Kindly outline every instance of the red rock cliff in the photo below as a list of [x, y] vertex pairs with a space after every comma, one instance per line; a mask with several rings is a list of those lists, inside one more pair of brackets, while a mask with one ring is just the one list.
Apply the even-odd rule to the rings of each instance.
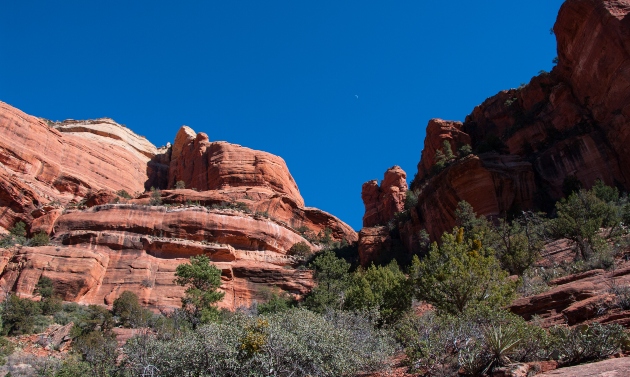
[[[468, 200], [478, 213], [486, 215], [501, 215], [510, 210], [537, 208], [549, 209], [551, 203], [562, 196], [562, 184], [568, 176], [575, 176], [585, 187], [589, 187], [599, 178], [608, 184], [630, 189], [628, 178], [630, 164], [626, 141], [629, 135], [626, 129], [630, 89], [630, 64], [627, 41], [630, 34], [626, 15], [630, 9], [626, 1], [568, 0], [561, 7], [554, 29], [558, 42], [558, 66], [551, 72], [536, 77], [525, 87], [501, 92], [474, 109], [457, 132], [463, 132], [469, 136], [476, 157], [461, 158], [435, 177], [426, 177], [426, 167], [431, 164], [430, 153], [440, 143], [429, 127], [418, 175], [413, 187], [421, 192], [418, 227], [421, 223], [429, 228], [432, 236], [436, 236], [453, 225], [452, 216], [454, 205], [460, 200]], [[470, 169], [465, 175], [467, 184], [458, 184], [461, 175], [455, 172]], [[468, 168], [470, 159], [480, 161]]]
[[[418, 196], [418, 205], [409, 212], [409, 220], [398, 225], [400, 236], [408, 250], [417, 251], [419, 231], [425, 229], [434, 240], [455, 225], [454, 211], [459, 201], [467, 200], [479, 215], [502, 216], [509, 212], [529, 209], [550, 210], [556, 200], [563, 196], [562, 187], [567, 177], [578, 179], [584, 187], [589, 187], [598, 179], [626, 190], [630, 190], [630, 127], [630, 7], [627, 0], [567, 0], [561, 7], [554, 29], [558, 42], [558, 65], [549, 73], [542, 74], [523, 87], [500, 92], [476, 107], [463, 123], [436, 119], [429, 122], [421, 158], [411, 188]], [[443, 169], [436, 168], [436, 151], [443, 149], [446, 140], [454, 154]], [[364, 196], [367, 218], [374, 218], [373, 201]], [[469, 143], [473, 154], [461, 153], [459, 148]]]
[[[44, 231], [52, 235], [52, 246], [5, 248], [0, 259], [0, 291], [14, 291], [29, 297], [41, 275], [52, 278], [56, 291], [66, 300], [89, 304], [109, 304], [125, 290], [135, 291], [144, 303], [155, 308], [179, 306], [184, 289], [173, 284], [175, 268], [193, 255], [206, 254], [222, 270], [223, 290], [227, 293], [220, 306], [233, 309], [263, 299], [262, 289], [270, 286], [297, 295], [306, 293], [314, 285], [310, 271], [296, 269], [296, 260], [286, 253], [296, 242], [306, 242], [316, 251], [320, 246], [310, 243], [311, 236], [329, 227], [334, 239], [356, 242], [358, 234], [346, 224], [328, 213], [305, 206], [296, 184], [282, 158], [225, 142], [210, 142], [207, 135], [182, 126], [172, 146], [158, 149], [146, 140], [111, 120], [49, 122], [28, 115], [0, 101], [0, 231], [6, 231], [18, 221], [24, 221], [31, 232]], [[148, 187], [171, 188], [181, 180], [188, 189], [165, 190], [160, 193], [164, 205], [150, 205]], [[136, 198], [126, 199], [114, 193], [123, 189]], [[240, 210], [226, 208], [225, 203], [238, 203]]]

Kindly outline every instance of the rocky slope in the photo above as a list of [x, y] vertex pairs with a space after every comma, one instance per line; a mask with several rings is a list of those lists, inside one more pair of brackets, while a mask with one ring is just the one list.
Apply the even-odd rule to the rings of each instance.
[[[41, 275], [51, 278], [58, 293], [66, 300], [89, 304], [110, 304], [125, 290], [135, 291], [145, 304], [157, 308], [178, 306], [184, 289], [173, 284], [175, 267], [193, 255], [206, 254], [223, 272], [223, 290], [227, 291], [221, 306], [233, 309], [260, 300], [264, 289], [279, 289], [297, 295], [306, 293], [314, 285], [310, 271], [296, 269], [296, 260], [286, 253], [295, 243], [306, 242], [315, 250], [320, 246], [310, 243], [314, 235], [330, 228], [332, 239], [356, 242], [357, 234], [347, 225], [328, 213], [305, 206], [296, 184], [282, 159], [267, 153], [224, 142], [210, 142], [208, 136], [183, 126], [177, 134], [173, 144], [159, 149], [143, 138], [110, 119], [52, 122], [30, 116], [0, 101], [0, 231], [5, 232], [18, 221], [23, 221], [31, 234], [42, 231], [52, 235], [52, 245], [43, 247], [15, 247], [3, 250], [0, 259], [0, 293], [14, 291], [29, 297]], [[163, 205], [150, 205], [151, 197], [150, 187], [162, 189], [159, 195]], [[191, 189], [173, 189], [177, 181]], [[122, 189], [133, 198], [117, 195]]]
[[[550, 210], [554, 202], [563, 195], [563, 184], [578, 181], [588, 189], [597, 179], [626, 190], [630, 190], [630, 158], [628, 125], [630, 120], [630, 27], [628, 23], [629, 3], [622, 0], [569, 0], [562, 5], [554, 29], [558, 44], [558, 65], [549, 73], [542, 73], [525, 86], [500, 92], [476, 107], [463, 123], [436, 119], [429, 121], [418, 171], [410, 187], [418, 196], [418, 204], [409, 213], [410, 221], [399, 225], [397, 232], [409, 252], [418, 252], [419, 231], [426, 230], [433, 240], [455, 225], [454, 211], [458, 202], [464, 200], [470, 202], [477, 213], [491, 217], [526, 209]], [[373, 219], [374, 208], [386, 203], [381, 199], [378, 205], [363, 185], [366, 218]], [[436, 161], [438, 151], [448, 155], [443, 142], [447, 143], [454, 155], [441, 170]], [[364, 226], [384, 225], [394, 217], [389, 215], [373, 221], [364, 222]], [[471, 146], [472, 155], [460, 150], [465, 145]], [[364, 229], [362, 233], [375, 233]]]

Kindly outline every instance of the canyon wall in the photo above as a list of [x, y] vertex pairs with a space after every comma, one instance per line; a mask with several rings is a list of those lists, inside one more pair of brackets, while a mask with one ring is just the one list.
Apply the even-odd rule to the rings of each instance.
[[[51, 236], [51, 245], [39, 247], [16, 246], [0, 250], [0, 293], [12, 291], [29, 298], [41, 276], [52, 278], [56, 292], [68, 301], [109, 305], [126, 289], [137, 293], [143, 303], [156, 309], [178, 307], [184, 290], [173, 283], [175, 268], [193, 255], [207, 255], [222, 272], [222, 289], [227, 293], [220, 306], [231, 309], [263, 300], [270, 290], [284, 291], [300, 297], [313, 287], [312, 272], [297, 268], [299, 260], [287, 254], [293, 245], [304, 241], [314, 252], [322, 246], [312, 243], [317, 234], [330, 230], [332, 240], [356, 242], [357, 232], [337, 218], [323, 211], [305, 206], [297, 185], [281, 157], [225, 142], [211, 142], [205, 133], [197, 133], [183, 125], [172, 144], [158, 149], [145, 139], [110, 119], [53, 122], [28, 115], [0, 101], [0, 231], [5, 233], [19, 221], [24, 222], [30, 235], [43, 231]], [[163, 190], [151, 192], [151, 187]]]
[[[423, 229], [434, 240], [455, 225], [454, 212], [459, 201], [465, 200], [472, 205], [477, 214], [493, 218], [526, 210], [550, 211], [556, 201], [564, 195], [563, 186], [568, 182], [578, 182], [587, 189], [597, 180], [624, 190], [630, 190], [630, 22], [630, 3], [620, 0], [569, 0], [562, 5], [554, 29], [558, 44], [558, 65], [549, 73], [543, 72], [522, 87], [503, 91], [484, 101], [462, 122], [434, 119], [429, 122], [417, 173], [410, 186], [419, 201], [396, 226], [392, 236], [400, 238], [409, 253], [418, 252]], [[378, 205], [371, 199], [365, 200], [366, 216], [370, 216]], [[371, 255], [376, 255], [379, 247], [370, 238]], [[446, 148], [452, 150], [452, 158], [435, 157], [440, 154], [448, 155]], [[394, 218], [380, 218], [381, 226]]]

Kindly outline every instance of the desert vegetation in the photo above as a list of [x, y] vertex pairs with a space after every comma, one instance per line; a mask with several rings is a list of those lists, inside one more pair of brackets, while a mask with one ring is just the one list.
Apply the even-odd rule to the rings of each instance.
[[[176, 283], [186, 288], [181, 309], [156, 313], [144, 308], [135, 292], [123, 291], [110, 308], [62, 303], [51, 280], [41, 276], [36, 288], [37, 302], [10, 294], [2, 305], [2, 333], [9, 338], [0, 338], [0, 360], [11, 367], [15, 346], [10, 337], [41, 332], [52, 324], [71, 325], [72, 350], [62, 359], [40, 358], [31, 362], [30, 376], [142, 376], [149, 372], [156, 376], [350, 376], [389, 368], [394, 355], [404, 354], [404, 363], [410, 371], [424, 376], [489, 375], [494, 369], [517, 362], [554, 360], [563, 366], [598, 360], [629, 349], [630, 339], [622, 326], [593, 323], [571, 327], [564, 326], [540, 327], [535, 318], [529, 322], [506, 309], [515, 297], [545, 291], [550, 280], [568, 274], [598, 268], [613, 268], [626, 244], [630, 207], [626, 196], [598, 181], [589, 191], [576, 187], [557, 203], [553, 215], [526, 212], [491, 221], [476, 215], [471, 204], [460, 202], [456, 210], [456, 226], [432, 244], [424, 234], [422, 253], [413, 257], [411, 263], [390, 262], [359, 267], [356, 246], [334, 241], [328, 227], [316, 234], [304, 226], [295, 230], [321, 250], [315, 251], [305, 242], [297, 243], [287, 252], [315, 273], [316, 287], [301, 299], [271, 288], [263, 294], [264, 300], [232, 313], [216, 308], [222, 299], [221, 272], [204, 256], [197, 256], [176, 268]], [[563, 237], [574, 247], [573, 261], [544, 269], [535, 266], [546, 243]], [[616, 298], [608, 305], [626, 310], [630, 305], [626, 286], [612, 284], [609, 291]], [[7, 244], [28, 244], [24, 225], [19, 222], [3, 240]], [[113, 330], [118, 327], [138, 329], [135, 336], [119, 347]], [[244, 202], [217, 204], [213, 209], [249, 212]], [[409, 192], [404, 206], [407, 213], [417, 205], [417, 197]], [[421, 315], [416, 311], [417, 305], [429, 305]], [[398, 215], [396, 221], [405, 222], [409, 217]]]

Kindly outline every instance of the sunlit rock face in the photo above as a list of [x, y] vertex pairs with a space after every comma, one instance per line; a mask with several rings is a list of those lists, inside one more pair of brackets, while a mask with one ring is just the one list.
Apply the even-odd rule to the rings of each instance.
[[[233, 309], [263, 300], [263, 290], [279, 289], [300, 297], [313, 287], [312, 272], [297, 269], [296, 259], [286, 254], [295, 243], [305, 242], [315, 251], [320, 247], [310, 242], [313, 236], [329, 228], [333, 240], [357, 242], [357, 233], [345, 223], [323, 211], [305, 206], [296, 184], [283, 160], [271, 154], [224, 142], [210, 142], [208, 136], [184, 126], [178, 132], [172, 145], [158, 149], [145, 139], [110, 119], [52, 122], [30, 116], [4, 103], [0, 103], [0, 231], [5, 232], [20, 220], [25, 223], [30, 234], [44, 232], [51, 235], [51, 245], [40, 247], [15, 247], [3, 250], [0, 260], [0, 290], [30, 297], [41, 275], [52, 278], [56, 291], [66, 300], [89, 304], [110, 304], [125, 290], [136, 292], [144, 304], [156, 309], [178, 307], [184, 290], [173, 283], [176, 267], [194, 255], [207, 255], [222, 272], [222, 289], [227, 293], [220, 306]], [[156, 202], [151, 187], [162, 189], [158, 194], [162, 205]], [[228, 208], [225, 203], [238, 203], [241, 209]], [[187, 188], [174, 189], [178, 182]]]

